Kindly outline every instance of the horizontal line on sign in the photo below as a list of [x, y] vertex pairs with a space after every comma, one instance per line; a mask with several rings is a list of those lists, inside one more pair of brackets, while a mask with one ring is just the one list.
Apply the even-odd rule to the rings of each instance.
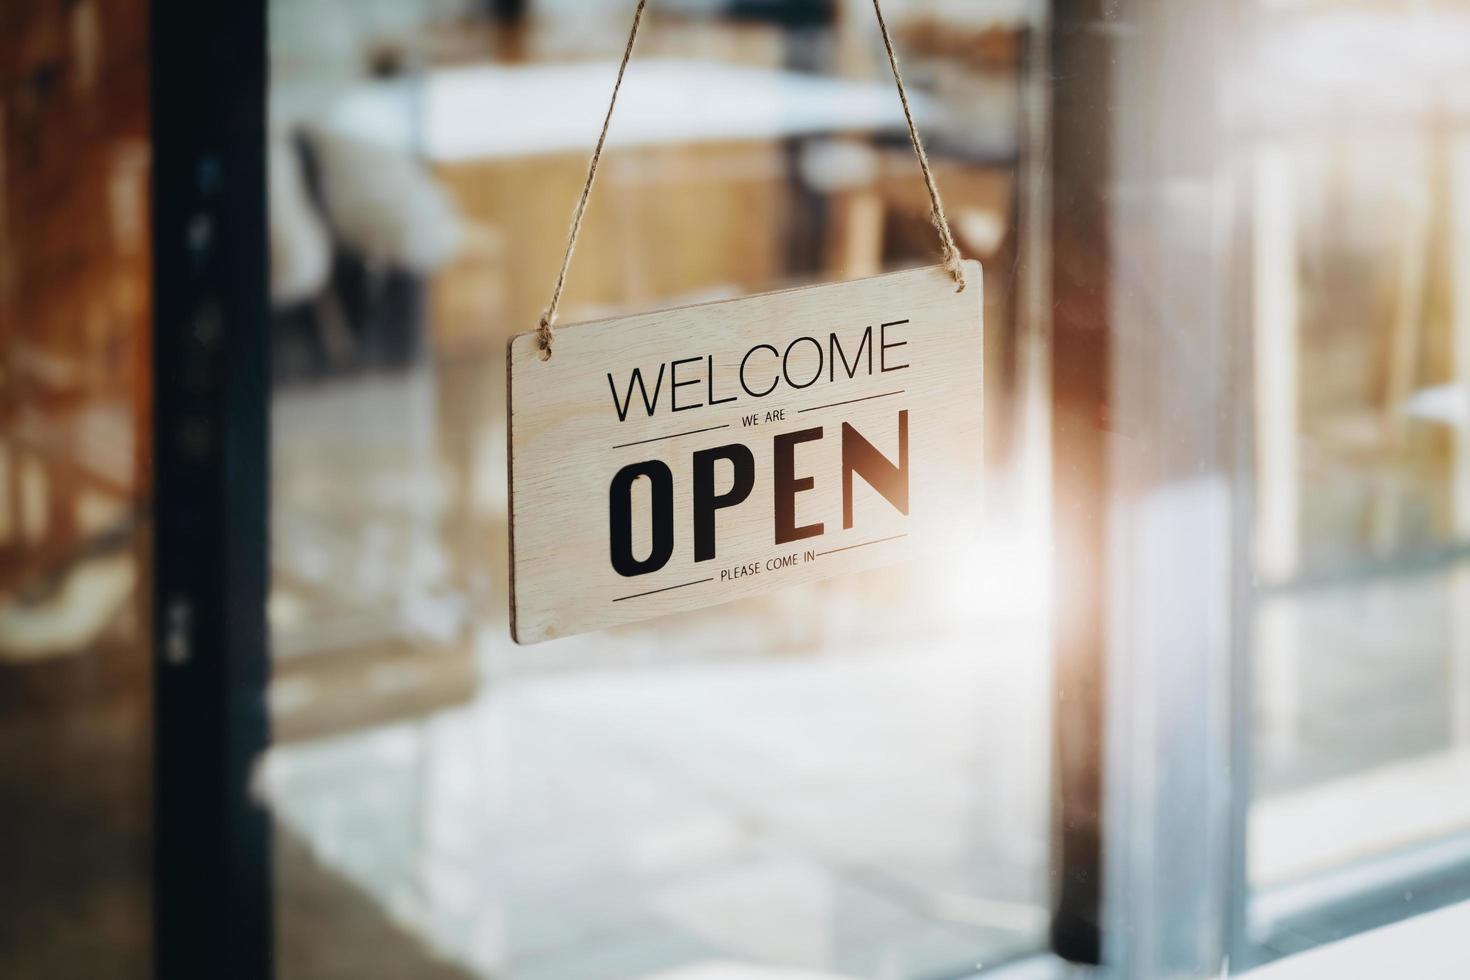
[[701, 433], [730, 427], [729, 423], [715, 426], [671, 434], [613, 446], [614, 449], [626, 448], [683, 436]]
[[817, 552], [817, 557], [833, 554], [895, 540], [906, 537], [906, 533], [884, 538], [822, 552]]
[[713, 581], [713, 577], [700, 580], [667, 587], [633, 595], [616, 598], [611, 601], [615, 602], [619, 602], [657, 594]]
[[822, 405], [798, 410], [802, 413], [861, 402], [906, 393], [903, 389], [895, 391]]

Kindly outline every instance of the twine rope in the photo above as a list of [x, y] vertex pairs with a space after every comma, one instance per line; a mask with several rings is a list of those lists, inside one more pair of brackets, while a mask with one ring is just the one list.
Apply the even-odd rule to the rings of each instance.
[[[627, 40], [600, 133], [589, 162], [586, 178], [573, 214], [567, 242], [550, 303], [540, 319], [537, 331], [537, 345], [543, 362], [551, 357], [554, 338], [554, 325], [586, 209], [596, 177], [618, 97], [639, 31], [648, 0], [638, 0]], [[894, 45], [881, 8], [881, 0], [872, 0], [887, 56], [897, 88], [911, 142], [923, 174], [931, 205], [930, 219], [940, 238], [943, 266], [956, 284], [956, 291], [961, 292], [967, 288], [959, 250], [955, 242], [932, 169], [914, 120]]]
[[930, 219], [940, 237], [943, 265], [956, 284], [956, 292], [963, 292], [966, 285], [961, 259], [943, 204], [939, 189], [913, 116], [894, 45], [881, 8], [881, 0], [873, 0], [875, 14], [900, 99], [912, 145], [924, 177], [931, 205]]

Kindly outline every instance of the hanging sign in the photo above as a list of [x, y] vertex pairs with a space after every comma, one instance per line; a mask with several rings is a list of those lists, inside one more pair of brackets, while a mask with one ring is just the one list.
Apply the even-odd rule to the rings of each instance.
[[966, 290], [957, 292], [945, 267], [929, 268], [556, 329], [554, 355], [549, 358], [535, 331], [513, 338], [509, 348], [509, 414], [512, 630], [517, 643], [534, 642], [711, 605], [904, 559], [918, 552], [972, 540], [978, 519], [982, 460], [982, 278], [978, 262], [964, 262]]
[[536, 331], [513, 338], [508, 352], [512, 633], [518, 642], [533, 642], [691, 609], [899, 560], [921, 548], [970, 541], [979, 507], [982, 427], [982, 283], [979, 264], [961, 260], [913, 115], [879, 0], [874, 9], [939, 238], [943, 265], [854, 282], [819, 286], [554, 330], [557, 310], [621, 86], [648, 0], [638, 1], [599, 137], [593, 151], [549, 305]]

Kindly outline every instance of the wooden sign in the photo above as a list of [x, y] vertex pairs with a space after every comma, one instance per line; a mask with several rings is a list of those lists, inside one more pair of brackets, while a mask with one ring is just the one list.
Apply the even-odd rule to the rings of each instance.
[[938, 267], [560, 328], [551, 357], [543, 361], [533, 332], [516, 336], [509, 344], [512, 631], [517, 643], [534, 642], [701, 607], [900, 560], [930, 548], [966, 544], [978, 528], [982, 459], [982, 277], [978, 262], [967, 262], [964, 292]]

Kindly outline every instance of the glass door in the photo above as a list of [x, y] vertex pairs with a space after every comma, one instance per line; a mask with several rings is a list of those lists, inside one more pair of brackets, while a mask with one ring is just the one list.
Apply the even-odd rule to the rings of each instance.
[[[983, 545], [933, 574], [906, 565], [596, 634], [518, 648], [508, 636], [505, 342], [538, 322], [634, 5], [623, 0], [281, 0], [223, 5], [27, 0], [0, 8], [0, 842], [0, 974], [29, 976], [707, 980], [1217, 977], [1470, 896], [1470, 135], [1470, 16], [1459, 3], [884, 0], [961, 251], [984, 262], [985, 382], [964, 395], [986, 411]], [[650, 4], [562, 306], [564, 323], [932, 264], [928, 203], [868, 1], [669, 0]]]
[[[518, 649], [507, 632], [504, 344], [534, 327], [545, 304], [632, 11], [631, 3], [375, 4], [278, 0], [271, 5], [272, 465], [272, 746], [265, 785], [276, 823], [278, 971], [283, 977], [444, 976], [499, 978], [807, 975], [900, 978], [959, 976], [1044, 948], [1048, 918], [1049, 684], [1045, 382], [1018, 264], [1027, 191], [1021, 157], [1031, 14], [896, 4], [890, 13], [963, 249], [986, 263], [987, 383], [968, 394], [987, 409], [987, 545], [934, 576], [901, 567], [605, 633]], [[871, 274], [934, 262], [925, 195], [868, 3], [654, 3], [630, 68], [563, 306], [562, 323]]]

